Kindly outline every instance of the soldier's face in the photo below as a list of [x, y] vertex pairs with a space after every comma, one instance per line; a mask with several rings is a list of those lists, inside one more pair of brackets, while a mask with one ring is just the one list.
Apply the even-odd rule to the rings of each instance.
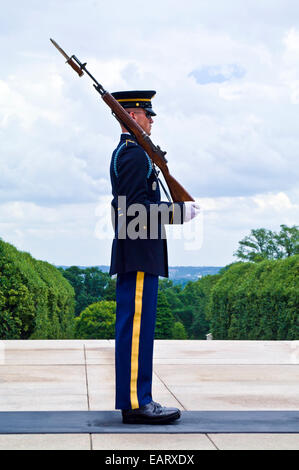
[[141, 110], [135, 111], [130, 113], [131, 115], [141, 127], [148, 135], [151, 135], [151, 128], [154, 121], [153, 120], [151, 115], [144, 110], [139, 109]]

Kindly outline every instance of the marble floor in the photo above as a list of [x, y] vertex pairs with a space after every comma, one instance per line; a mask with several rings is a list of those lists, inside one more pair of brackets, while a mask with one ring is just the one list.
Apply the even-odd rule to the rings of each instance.
[[[153, 391], [154, 399], [167, 406], [175, 406], [183, 410], [299, 410], [299, 341], [176, 341], [156, 340], [155, 345]], [[114, 410], [114, 340], [98, 340], [16, 341], [0, 341], [0, 411]], [[270, 449], [299, 449], [299, 434], [105, 434], [25, 435], [0, 435], [0, 450], [42, 449], [93, 450], [164, 450], [179, 449], [183, 450]]]

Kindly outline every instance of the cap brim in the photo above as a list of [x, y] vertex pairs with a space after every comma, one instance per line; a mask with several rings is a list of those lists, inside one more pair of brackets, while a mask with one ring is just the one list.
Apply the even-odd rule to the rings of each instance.
[[152, 108], [144, 107], [146, 108], [142, 108], [144, 109], [153, 116], [156, 116], [156, 114], [153, 110]]

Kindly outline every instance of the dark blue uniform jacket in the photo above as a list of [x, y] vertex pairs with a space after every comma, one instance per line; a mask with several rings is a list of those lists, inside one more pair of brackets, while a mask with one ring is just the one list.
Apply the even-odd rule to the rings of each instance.
[[[110, 169], [110, 174], [113, 198], [112, 203], [112, 217], [115, 233], [112, 248], [110, 275], [135, 271], [141, 271], [160, 276], [168, 277], [168, 266], [167, 245], [164, 224], [183, 223], [184, 215], [184, 203], [162, 202], [157, 177], [150, 159], [144, 150], [131, 135], [122, 134], [119, 144], [112, 154]], [[126, 212], [131, 204], [142, 204], [146, 209], [146, 223], [136, 224], [136, 229], [139, 235], [135, 240], [125, 235], [128, 225], [138, 216], [138, 212], [133, 215], [128, 216]], [[157, 235], [154, 239], [150, 237], [150, 231], [152, 218], [154, 209], [158, 214]], [[119, 196], [125, 196], [126, 208], [119, 204]]]

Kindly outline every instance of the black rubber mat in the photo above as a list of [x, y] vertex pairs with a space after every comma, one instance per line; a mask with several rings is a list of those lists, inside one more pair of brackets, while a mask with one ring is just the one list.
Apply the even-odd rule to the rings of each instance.
[[299, 433], [299, 411], [184, 411], [180, 419], [168, 425], [127, 425], [122, 423], [120, 411], [50, 411], [48, 412], [0, 412], [0, 434], [40, 434], [63, 433], [180, 433]]

